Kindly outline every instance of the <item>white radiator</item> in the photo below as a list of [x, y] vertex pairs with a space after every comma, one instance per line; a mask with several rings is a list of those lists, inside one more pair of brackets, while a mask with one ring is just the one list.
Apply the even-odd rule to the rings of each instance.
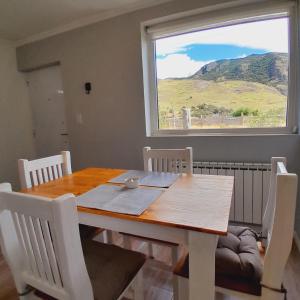
[[193, 163], [193, 169], [195, 174], [227, 175], [234, 176], [234, 191], [230, 214], [230, 220], [236, 222], [261, 225], [263, 214], [267, 200], [269, 189], [269, 185], [271, 166], [270, 164], [252, 163], [238, 163], [216, 162], [196, 162]]

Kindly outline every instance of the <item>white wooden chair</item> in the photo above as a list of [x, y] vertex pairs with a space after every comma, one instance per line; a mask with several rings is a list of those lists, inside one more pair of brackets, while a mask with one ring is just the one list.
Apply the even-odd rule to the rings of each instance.
[[[256, 299], [271, 300], [281, 300], [285, 299], [285, 291], [282, 286], [283, 280], [284, 270], [291, 250], [293, 237], [298, 179], [296, 174], [288, 173], [285, 166], [286, 158], [272, 158], [272, 165], [269, 196], [267, 205], [263, 219], [263, 232], [262, 230], [264, 244], [263, 253], [261, 253], [263, 258], [262, 275], [260, 286], [260, 291], [259, 295], [253, 295], [235, 290], [222, 287], [216, 286], [216, 291], [222, 295], [233, 296], [234, 298], [254, 300]], [[180, 274], [180, 270], [175, 270], [175, 279], [176, 285], [174, 291], [174, 299], [188, 299], [188, 276], [184, 277]]]
[[184, 149], [151, 149], [151, 147], [143, 147], [144, 171], [164, 172], [177, 173], [181, 174], [183, 173], [192, 174], [193, 170], [193, 154], [191, 146]]
[[[193, 170], [193, 154], [191, 146], [184, 149], [152, 149], [149, 147], [143, 147], [144, 171], [179, 173], [180, 174], [185, 173], [192, 174]], [[129, 249], [131, 249], [131, 244], [130, 237], [147, 241], [148, 251], [149, 256], [153, 258], [153, 243], [158, 244], [170, 247], [172, 252], [172, 256], [171, 260], [174, 267], [177, 262], [178, 258], [178, 252], [179, 244], [173, 243], [157, 240], [147, 238], [123, 233], [124, 242], [124, 246]]]
[[29, 161], [26, 159], [18, 159], [19, 176], [22, 189], [29, 188], [57, 179], [63, 176], [72, 174], [71, 159], [69, 151], [62, 151], [61, 154], [49, 157]]
[[54, 200], [20, 193], [12, 192], [10, 184], [0, 184], [0, 243], [2, 252], [11, 270], [20, 299], [32, 299], [32, 288], [57, 299], [79, 300], [106, 299], [121, 299], [130, 285], [135, 285], [135, 299], [143, 299], [142, 284], [142, 267], [145, 261], [145, 256], [139, 253], [123, 249], [119, 247], [90, 241], [91, 248], [81, 244], [78, 227], [78, 217], [75, 198], [72, 194], [67, 194]]
[[[69, 151], [62, 151], [61, 154], [49, 157], [34, 160], [20, 159], [18, 161], [19, 176], [22, 189], [32, 188], [33, 187], [63, 177], [63, 176], [72, 174], [71, 160], [71, 156]], [[98, 233], [101, 240], [111, 243], [111, 232], [109, 232], [99, 228], [95, 228], [88, 226], [84, 225], [80, 225], [80, 232], [82, 239], [94, 238]]]

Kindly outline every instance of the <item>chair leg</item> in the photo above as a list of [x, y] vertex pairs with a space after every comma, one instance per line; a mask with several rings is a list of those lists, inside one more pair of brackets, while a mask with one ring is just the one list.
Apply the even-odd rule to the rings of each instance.
[[101, 241], [103, 243], [107, 244], [107, 230], [104, 230], [101, 234], [101, 238], [100, 236], [99, 241]]
[[123, 245], [125, 249], [132, 250], [131, 240], [129, 236], [123, 235]]
[[105, 230], [106, 236], [106, 238], [105, 239], [107, 244], [113, 244], [113, 242], [112, 231], [110, 230]]
[[216, 292], [215, 295], [215, 300], [230, 300], [231, 298], [230, 297], [218, 292]]
[[19, 296], [19, 300], [26, 300], [37, 299], [39, 298], [31, 298], [35, 296], [30, 295], [27, 295], [25, 296]]
[[[180, 277], [176, 276], [178, 275], [173, 274], [172, 282], [173, 284], [173, 300], [181, 300], [185, 299], [184, 297], [186, 297], [185, 291], [181, 291], [179, 287], [180, 282]], [[179, 254], [180, 250], [179, 245], [177, 246], [173, 246], [171, 247], [172, 255], [172, 265], [173, 269], [174, 269], [179, 259]], [[184, 293], [184, 294], [180, 296], [179, 292]]]
[[[270, 289], [264, 288], [263, 286], [262, 290], [262, 294], [261, 299], [268, 300], [282, 300], [286, 299], [284, 294], [283, 293], [279, 293], [275, 291], [273, 291]], [[288, 298], [289, 300], [289, 295]]]
[[30, 292], [25, 295], [19, 296], [19, 300], [41, 300], [43, 299], [35, 295], [34, 290]]
[[179, 282], [178, 275], [177, 277], [174, 273], [172, 278], [173, 290], [173, 300], [179, 300]]
[[106, 243], [106, 231], [105, 231], [101, 232], [102, 233], [96, 235], [93, 239], [93, 241], [99, 242], [102, 243]]
[[172, 246], [171, 249], [172, 254], [171, 257], [171, 264], [173, 268], [175, 268], [177, 263], [179, 259], [179, 246], [175, 245], [177, 246]]
[[28, 295], [24, 297], [25, 296], [21, 296], [20, 299], [21, 300], [45, 300], [42, 298], [37, 296], [33, 293], [32, 293]]
[[134, 300], [143, 300], [144, 298], [143, 281], [143, 267], [138, 273], [136, 276], [134, 284]]
[[175, 286], [174, 293], [174, 300], [184, 300], [189, 299], [189, 283], [188, 279], [174, 274], [174, 280], [173, 282]]
[[28, 286], [23, 282], [18, 280], [15, 280], [15, 283], [17, 291], [19, 295], [19, 299], [22, 300], [26, 300], [35, 299], [33, 298], [34, 294], [34, 289]]
[[149, 258], [154, 259], [153, 250], [153, 246], [152, 242], [147, 242], [148, 254]]

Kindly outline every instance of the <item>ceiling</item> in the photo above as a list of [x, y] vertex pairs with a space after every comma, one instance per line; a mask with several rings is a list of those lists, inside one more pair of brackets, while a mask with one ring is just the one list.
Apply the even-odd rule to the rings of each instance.
[[78, 27], [80, 25], [86, 25], [91, 20], [97, 21], [106, 17], [148, 6], [154, 5], [163, 2], [167, 0], [41, 0], [0, 0], [0, 37], [6, 39], [17, 41], [28, 39], [28, 38], [47, 33], [50, 35], [50, 31], [64, 31]]

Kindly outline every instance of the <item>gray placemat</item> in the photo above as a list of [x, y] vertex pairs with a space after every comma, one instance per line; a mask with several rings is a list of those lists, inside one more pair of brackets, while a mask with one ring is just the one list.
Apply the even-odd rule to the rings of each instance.
[[171, 186], [177, 179], [177, 178], [181, 175], [172, 173], [164, 172], [150, 172], [134, 170], [130, 170], [125, 173], [118, 176], [108, 181], [108, 182], [113, 183], [124, 183], [124, 182], [127, 178], [134, 177], [138, 177], [139, 179], [139, 184], [144, 186], [157, 187], [166, 188]]
[[76, 198], [77, 204], [79, 206], [98, 209], [120, 213], [128, 214], [133, 215], [141, 215], [150, 205], [153, 202], [158, 198], [163, 191], [162, 189], [149, 189], [140, 187], [136, 189], [128, 189], [123, 187], [111, 185], [101, 185], [90, 191], [81, 195]]

